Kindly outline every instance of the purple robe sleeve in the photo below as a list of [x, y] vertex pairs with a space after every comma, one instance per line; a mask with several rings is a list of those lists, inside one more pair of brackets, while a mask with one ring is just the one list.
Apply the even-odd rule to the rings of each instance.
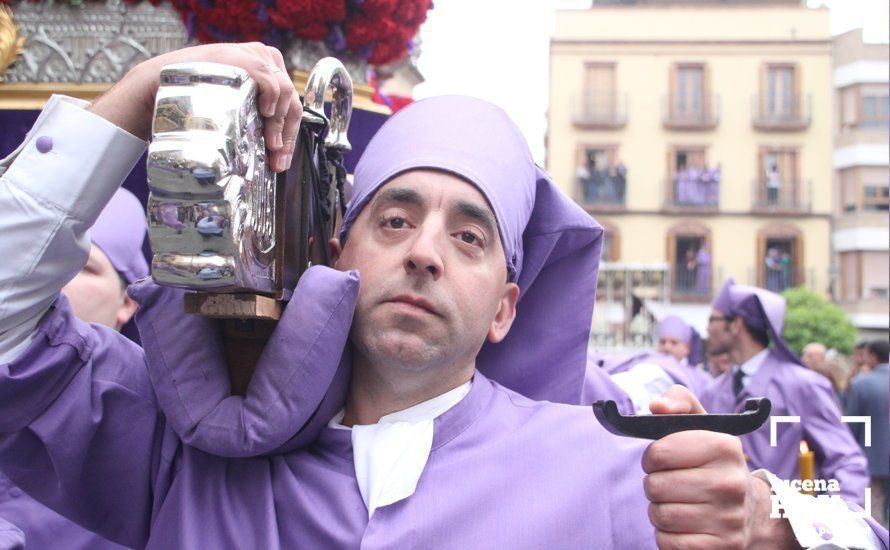
[[23, 550], [25, 540], [23, 532], [15, 526], [6, 521], [0, 516], [0, 550]]
[[593, 361], [589, 361], [586, 368], [585, 377], [582, 389], [581, 405], [590, 405], [599, 400], [615, 400], [619, 410], [623, 414], [635, 414], [635, 408], [632, 401], [625, 391], [621, 389], [599, 365]]
[[839, 405], [827, 380], [823, 383], [802, 385], [802, 402], [807, 409], [801, 417], [805, 438], [813, 444], [822, 477], [828, 479], [836, 479], [839, 483], [841, 496], [853, 502], [862, 502], [866, 487], [870, 486], [866, 459], [847, 426], [841, 422]]
[[256, 456], [282, 450], [283, 445], [292, 450], [308, 443], [344, 403], [348, 380], [348, 360], [343, 359], [359, 289], [358, 272], [342, 272], [316, 265], [303, 274], [282, 317], [263, 351], [245, 396], [232, 395], [224, 356], [219, 321], [201, 316], [183, 314], [182, 291], [158, 286], [146, 280], [130, 288], [130, 293], [141, 306], [136, 316], [154, 389], [167, 421], [185, 443], [217, 456], [236, 457]]
[[178, 448], [178, 441], [166, 427], [156, 405], [141, 349], [121, 335], [104, 327], [89, 325], [76, 319], [66, 299], [61, 296], [44, 316], [30, 345], [15, 361], [0, 366], [0, 467], [15, 484], [50, 508], [109, 539], [131, 547], [142, 547], [147, 540], [155, 503], [164, 500], [167, 475]]

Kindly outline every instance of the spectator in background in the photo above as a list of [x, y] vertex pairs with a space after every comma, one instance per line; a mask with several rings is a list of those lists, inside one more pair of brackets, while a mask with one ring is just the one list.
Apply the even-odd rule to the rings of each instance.
[[848, 424], [867, 457], [871, 479], [871, 515], [885, 526], [888, 526], [888, 491], [890, 491], [890, 407], [887, 402], [890, 397], [890, 365], [888, 365], [888, 341], [868, 342], [865, 363], [869, 368], [853, 378], [845, 402], [846, 414], [852, 416], [867, 416], [871, 418], [870, 446], [866, 446], [866, 423], [854, 423]]
[[831, 381], [836, 392], [839, 392], [839, 385], [826, 360], [828, 350], [825, 345], [817, 342], [811, 342], [804, 347], [800, 358], [806, 367], [824, 376]]
[[773, 164], [767, 169], [766, 178], [766, 183], [768, 204], [770, 207], [774, 207], [778, 206], [779, 192], [781, 185], [781, 176], [777, 164]]
[[730, 370], [733, 365], [731, 357], [728, 352], [716, 352], [708, 349], [706, 353], [707, 368], [713, 377], [717, 377]]
[[656, 333], [658, 340], [657, 349], [659, 353], [673, 356], [688, 373], [688, 379], [692, 386], [686, 386], [697, 395], [710, 383], [711, 378], [699, 365], [702, 359], [702, 341], [696, 329], [686, 323], [683, 319], [676, 315], [668, 315], [663, 318], [659, 324]]
[[851, 360], [852, 363], [849, 375], [850, 380], [861, 372], [865, 372], [867, 369], [866, 362], [866, 357], [868, 353], [868, 342], [864, 341], [860, 341], [855, 344]]
[[[142, 247], [146, 232], [145, 211], [137, 198], [125, 189], [119, 188], [90, 230], [91, 246], [87, 264], [61, 289], [79, 320], [107, 326], [119, 331], [129, 322], [138, 305], [126, 293], [127, 286], [148, 274], [148, 265], [142, 253]], [[39, 549], [62, 548], [69, 550], [115, 550], [123, 547], [83, 528], [30, 497], [0, 472], [0, 549], [4, 549], [2, 519], [6, 519], [23, 532], [27, 548]]]
[[801, 359], [807, 367], [828, 377], [829, 377], [825, 369], [825, 362], [827, 349], [825, 345], [817, 342], [811, 342], [804, 347], [801, 355]]

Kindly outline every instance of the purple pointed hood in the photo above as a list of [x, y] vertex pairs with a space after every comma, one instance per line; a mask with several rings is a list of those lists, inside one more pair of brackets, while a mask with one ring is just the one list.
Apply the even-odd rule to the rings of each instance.
[[782, 337], [782, 332], [786, 307], [786, 301], [782, 296], [767, 290], [757, 287], [736, 284], [730, 276], [712, 302], [712, 308], [730, 317], [741, 317], [748, 326], [758, 330], [765, 331], [774, 345], [776, 352], [786, 360], [803, 365], [800, 359], [788, 346]]
[[415, 102], [391, 118], [371, 140], [356, 169], [353, 194], [345, 215], [341, 236], [347, 233], [358, 215], [380, 187], [399, 174], [414, 169], [436, 169], [455, 174], [474, 184], [489, 202], [495, 214], [509, 272], [520, 288], [517, 317], [508, 336], [498, 345], [485, 344], [477, 359], [477, 368], [488, 377], [531, 398], [578, 404], [584, 377], [587, 345], [594, 302], [603, 228], [555, 186], [548, 174], [534, 164], [528, 147], [517, 127], [502, 110], [480, 99], [457, 96], [443, 96]]
[[697, 331], [692, 327], [688, 325], [679, 316], [673, 315], [668, 315], [662, 319], [657, 328], [657, 337], [660, 339], [664, 337], [670, 337], [684, 342], [688, 345], [690, 350], [687, 361], [691, 366], [697, 365], [701, 360], [701, 339]]
[[147, 232], [147, 227], [145, 210], [137, 198], [128, 190], [120, 187], [103, 210], [90, 230], [91, 241], [104, 252], [114, 267], [123, 277], [129, 285], [148, 275], [149, 267], [141, 249]]

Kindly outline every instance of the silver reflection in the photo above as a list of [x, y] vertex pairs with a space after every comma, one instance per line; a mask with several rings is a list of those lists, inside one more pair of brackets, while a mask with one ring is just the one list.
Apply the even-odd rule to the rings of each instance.
[[152, 276], [159, 284], [219, 292], [247, 291], [261, 293], [276, 293], [281, 285], [275, 281], [276, 175], [267, 167], [262, 118], [257, 110], [257, 86], [245, 71], [234, 67], [211, 63], [185, 63], [167, 66], [162, 70], [153, 123], [153, 136], [148, 155], [147, 171], [150, 194], [148, 204], [149, 235], [153, 251]]

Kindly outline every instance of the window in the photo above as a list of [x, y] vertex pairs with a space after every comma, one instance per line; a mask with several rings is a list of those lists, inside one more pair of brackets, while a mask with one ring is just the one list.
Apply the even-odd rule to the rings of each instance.
[[795, 68], [791, 65], [769, 65], [767, 69], [765, 114], [771, 118], [777, 119], [790, 118], [795, 115]]
[[587, 146], [581, 148], [581, 156], [577, 170], [577, 177], [583, 202], [587, 204], [623, 205], [625, 196], [627, 169], [618, 159], [616, 146]]
[[798, 171], [798, 158], [797, 151], [793, 149], [775, 149], [767, 148], [761, 150], [759, 164], [760, 181], [757, 191], [757, 207], [772, 209], [796, 209], [803, 206], [799, 190]]
[[678, 118], [700, 119], [705, 112], [704, 66], [700, 64], [680, 64], [675, 67], [674, 85], [672, 91], [671, 115]]
[[841, 207], [843, 212], [869, 211], [874, 212], [887, 212], [890, 208], [890, 171], [886, 168], [868, 166], [870, 167], [856, 167], [843, 169], [838, 173], [841, 186]]
[[862, 100], [861, 127], [866, 128], [885, 128], [890, 126], [890, 96], [886, 95], [881, 96], [873, 95], [863, 95]]
[[862, 209], [869, 211], [886, 211], [890, 210], [890, 187], [886, 184], [864, 184], [862, 190]]
[[712, 279], [712, 260], [710, 252], [710, 232], [706, 227], [696, 223], [682, 223], [670, 229], [668, 235], [667, 250], [668, 260], [671, 265], [673, 295], [679, 299], [710, 298]]
[[885, 251], [852, 251], [840, 253], [840, 299], [845, 301], [864, 300], [879, 298], [887, 299], [890, 294], [889, 284], [890, 276], [890, 254]]
[[668, 184], [667, 195], [670, 205], [680, 207], [717, 207], [719, 200], [719, 188], [721, 176], [720, 168], [707, 167], [706, 156], [706, 148], [699, 146], [684, 146], [675, 147], [669, 152], [668, 163]]
[[758, 285], [774, 292], [781, 292], [788, 288], [801, 285], [803, 281], [803, 240], [801, 232], [792, 226], [782, 225], [768, 226], [758, 234]]
[[585, 85], [582, 106], [582, 114], [586, 119], [594, 121], [601, 120], [609, 120], [616, 116], [615, 64], [608, 63], [591, 63], [586, 65]]

